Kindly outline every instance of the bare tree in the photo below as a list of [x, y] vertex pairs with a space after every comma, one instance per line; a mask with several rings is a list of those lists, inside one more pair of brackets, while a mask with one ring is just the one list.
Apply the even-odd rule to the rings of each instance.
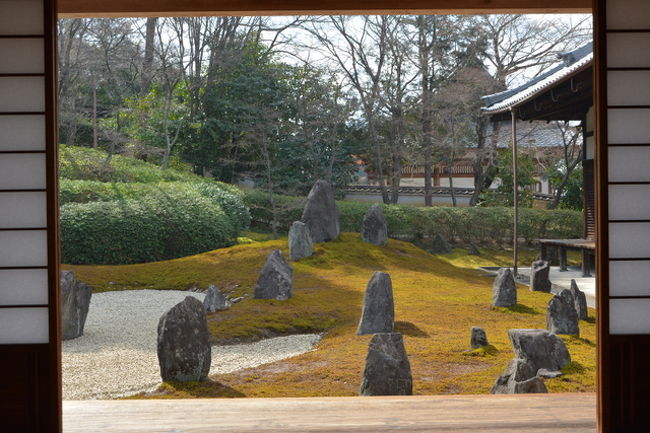
[[389, 28], [391, 17], [385, 16], [364, 16], [360, 17], [330, 16], [327, 20], [323, 21], [312, 20], [305, 27], [309, 33], [315, 37], [319, 45], [329, 57], [334, 62], [358, 95], [367, 126], [368, 137], [372, 147], [375, 170], [384, 203], [391, 203], [386, 184], [383, 171], [383, 149], [378, 139], [377, 128], [377, 119], [381, 101], [382, 78], [385, 70], [389, 47], [387, 43], [389, 36]]
[[560, 182], [554, 186], [555, 188], [553, 201], [549, 204], [548, 208], [553, 209], [557, 208], [561, 200], [572, 174], [582, 160], [582, 146], [580, 140], [582, 136], [581, 130], [571, 125], [570, 122], [554, 121], [560, 133], [562, 140], [562, 155], [556, 165], [560, 174]]

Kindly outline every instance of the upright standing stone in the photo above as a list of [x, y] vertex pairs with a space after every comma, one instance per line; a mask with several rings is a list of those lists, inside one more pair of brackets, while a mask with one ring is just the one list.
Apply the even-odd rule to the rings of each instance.
[[313, 255], [313, 245], [311, 236], [307, 225], [300, 221], [295, 221], [290, 228], [288, 237], [289, 255], [292, 261], [298, 260]]
[[72, 271], [61, 271], [60, 275], [61, 295], [61, 327], [63, 340], [73, 339], [82, 336], [89, 308], [92, 295], [92, 288], [76, 279]]
[[450, 246], [441, 234], [438, 233], [432, 238], [431, 251], [432, 254], [449, 254], [452, 250]]
[[361, 239], [365, 242], [371, 243], [376, 245], [383, 246], [387, 242], [388, 234], [386, 220], [382, 208], [378, 205], [375, 204], [370, 207], [364, 217], [361, 230]]
[[497, 275], [493, 283], [493, 298], [492, 305], [498, 307], [511, 307], [517, 304], [517, 296], [515, 280], [510, 268], [501, 268], [497, 273]]
[[480, 255], [480, 251], [476, 245], [474, 244], [470, 244], [467, 249], [467, 254], [470, 255]]
[[227, 299], [215, 285], [209, 285], [203, 303], [206, 312], [208, 313], [226, 310], [232, 305]]
[[285, 260], [280, 250], [276, 250], [267, 256], [266, 262], [260, 274], [254, 289], [254, 298], [259, 299], [267, 299], [288, 300], [292, 295], [293, 281], [292, 268]]
[[364, 298], [364, 303], [362, 311], [362, 315], [357, 331], [357, 335], [363, 335], [379, 333], [392, 333], [394, 328], [394, 306], [392, 288], [392, 282], [389, 274], [376, 271], [368, 282]]
[[550, 267], [549, 262], [542, 260], [538, 260], [533, 262], [531, 267], [530, 284], [530, 291], [538, 291], [550, 293], [551, 289], [551, 283], [549, 277]]
[[398, 333], [376, 333], [370, 341], [360, 391], [361, 396], [396, 395], [412, 395], [412, 378], [409, 360], [404, 347], [402, 335]]
[[329, 184], [323, 180], [318, 180], [311, 189], [301, 219], [308, 227], [313, 241], [315, 243], [335, 240], [339, 235], [340, 230], [339, 225], [339, 212], [332, 192]]
[[162, 381], [180, 381], [184, 382], [205, 380], [209, 372], [211, 361], [211, 350], [205, 310], [201, 302], [190, 295], [161, 316], [158, 326], [157, 351]]
[[579, 323], [578, 314], [575, 308], [575, 300], [570, 290], [564, 289], [558, 294], [553, 296], [548, 304], [547, 313], [547, 329], [551, 332], [556, 334], [579, 335]]
[[489, 345], [486, 332], [480, 327], [475, 326], [471, 328], [471, 338], [470, 343], [472, 349], [476, 349]]
[[588, 317], [588, 311], [586, 297], [585, 293], [580, 290], [577, 285], [576, 281], [572, 278], [570, 289], [574, 299], [574, 304], [579, 320], [586, 320]]

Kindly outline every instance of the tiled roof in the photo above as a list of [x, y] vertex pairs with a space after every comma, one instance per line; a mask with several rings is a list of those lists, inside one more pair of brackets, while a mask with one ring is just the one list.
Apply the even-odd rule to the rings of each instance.
[[[563, 146], [562, 133], [558, 127], [553, 123], [548, 123], [544, 121], [532, 121], [534, 122], [519, 121], [517, 124], [517, 144], [521, 147], [523, 146], [544, 148], [549, 147], [559, 147]], [[498, 132], [497, 148], [507, 148], [511, 146], [512, 139], [511, 124], [509, 121], [501, 122]], [[492, 140], [492, 135], [496, 132], [490, 127], [486, 141]]]
[[495, 94], [484, 96], [481, 98], [485, 106], [481, 109], [485, 113], [496, 113], [508, 110], [513, 107], [550, 87], [554, 84], [569, 76], [577, 71], [590, 66], [593, 60], [593, 47], [591, 42], [571, 52], [565, 53], [559, 55], [559, 63], [539, 76], [518, 87]]

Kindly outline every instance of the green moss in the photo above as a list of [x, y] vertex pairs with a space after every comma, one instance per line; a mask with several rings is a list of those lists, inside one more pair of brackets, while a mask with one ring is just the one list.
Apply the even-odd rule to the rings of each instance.
[[[488, 393], [496, 378], [505, 368], [513, 355], [507, 331], [513, 328], [545, 328], [545, 308], [551, 295], [518, 287], [518, 307], [507, 309], [491, 309], [491, 280], [475, 269], [472, 256], [466, 256], [471, 265], [465, 265], [459, 253], [452, 263], [405, 242], [390, 240], [384, 248], [361, 242], [357, 234], [343, 233], [338, 241], [315, 245], [315, 256], [292, 263], [294, 271], [294, 295], [289, 301], [251, 300], [256, 278], [267, 254], [276, 249], [286, 250], [286, 238], [236, 246], [170, 261], [126, 266], [72, 266], [80, 279], [102, 290], [150, 288], [161, 289], [185, 289], [216, 284], [234, 296], [249, 296], [229, 310], [208, 315], [213, 341], [224, 342], [250, 341], [268, 336], [305, 332], [326, 332], [315, 350], [286, 360], [211, 378], [213, 382], [187, 387], [167, 384], [145, 398], [234, 396], [233, 392], [250, 397], [315, 396], [357, 396], [370, 336], [355, 336], [367, 281], [375, 270], [389, 271], [393, 281], [395, 306], [396, 330], [402, 332], [412, 368], [415, 394], [465, 394]], [[546, 382], [551, 392], [595, 391], [595, 324], [581, 321], [581, 338], [563, 337], [573, 360], [585, 368]], [[482, 326], [494, 348], [484, 352], [486, 356], [467, 356], [466, 351], [472, 326]]]
[[496, 355], [499, 351], [495, 346], [489, 344], [489, 345], [484, 346], [470, 351], [464, 352], [463, 355], [468, 356], [477, 356], [479, 357], [492, 356]]

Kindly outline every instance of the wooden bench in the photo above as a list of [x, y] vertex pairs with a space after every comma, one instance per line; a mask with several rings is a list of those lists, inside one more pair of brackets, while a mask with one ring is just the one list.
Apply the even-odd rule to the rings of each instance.
[[543, 260], [548, 260], [548, 248], [556, 248], [558, 251], [560, 266], [560, 271], [567, 271], [567, 250], [578, 250], [582, 252], [582, 271], [583, 277], [590, 277], [592, 268], [591, 264], [594, 257], [595, 259], [595, 241], [584, 239], [538, 239], [540, 246], [540, 258]]

